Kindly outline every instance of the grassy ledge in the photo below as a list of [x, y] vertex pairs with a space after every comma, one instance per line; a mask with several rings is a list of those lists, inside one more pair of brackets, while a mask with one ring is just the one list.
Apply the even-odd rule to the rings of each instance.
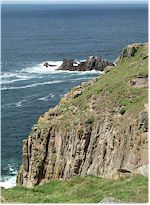
[[85, 177], [76, 177], [70, 180], [66, 181], [52, 181], [51, 183], [37, 186], [33, 188], [15, 187], [11, 189], [1, 189], [2, 195], [2, 203], [97, 203], [101, 201], [104, 197], [109, 196], [119, 200], [122, 202], [129, 202], [136, 203], [134, 202], [145, 203], [148, 201], [148, 181], [147, 177], [137, 176], [125, 179], [119, 180], [108, 180], [93, 176], [89, 176]]

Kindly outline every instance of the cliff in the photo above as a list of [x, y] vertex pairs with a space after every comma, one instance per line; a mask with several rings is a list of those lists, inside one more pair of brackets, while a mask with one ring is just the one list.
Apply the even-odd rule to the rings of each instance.
[[83, 83], [79, 86], [73, 89], [62, 98], [59, 104], [55, 108], [51, 109], [39, 118], [38, 122], [32, 128], [30, 135], [23, 142], [23, 149], [22, 153], [23, 159], [17, 178], [17, 184], [29, 187], [40, 184], [49, 182], [55, 179], [68, 179], [78, 175], [84, 176], [89, 175], [101, 176], [107, 178], [112, 178], [116, 179], [125, 176], [134, 174], [147, 175], [148, 153], [148, 113], [147, 109], [148, 81], [148, 44], [134, 44], [130, 45], [126, 48], [124, 48], [116, 62], [118, 66], [106, 68], [104, 75], [86, 83]]

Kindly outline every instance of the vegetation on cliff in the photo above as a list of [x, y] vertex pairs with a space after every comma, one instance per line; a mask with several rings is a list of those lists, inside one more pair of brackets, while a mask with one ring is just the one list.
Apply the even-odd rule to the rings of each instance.
[[6, 190], [2, 189], [2, 202], [5, 203], [98, 203], [106, 197], [114, 197], [116, 201], [125, 202], [130, 202], [135, 203], [137, 202], [142, 203], [146, 203], [148, 200], [148, 182], [147, 177], [143, 177], [141, 176], [125, 179], [115, 181], [111, 180], [102, 179], [98, 177], [90, 176], [86, 177], [76, 177], [70, 180], [66, 181], [52, 181], [51, 183], [39, 186], [33, 187], [35, 188], [16, 187]]
[[[133, 175], [142, 175], [147, 176], [148, 152], [148, 113], [147, 109], [148, 83], [148, 43], [143, 44], [133, 44], [124, 49], [116, 62], [118, 66], [106, 68], [103, 75], [81, 85], [73, 89], [62, 98], [60, 102], [56, 107], [51, 109], [39, 118], [38, 122], [34, 125], [30, 134], [27, 139], [23, 141], [23, 163], [18, 174], [17, 181], [18, 186], [10, 190], [2, 190], [4, 200], [14, 202], [31, 202], [98, 202], [106, 196], [113, 196], [125, 202], [147, 202], [147, 178]], [[29, 190], [19, 186], [29, 187], [40, 185]], [[87, 175], [99, 176], [107, 179], [102, 179], [98, 177], [87, 177]], [[26, 195], [25, 201], [20, 195]], [[58, 186], [63, 187], [59, 189]]]
[[[40, 126], [44, 126], [48, 123], [52, 124], [56, 124], [56, 118], [57, 120], [57, 126], [64, 128], [70, 128], [70, 122], [73, 122], [73, 124], [79, 124], [83, 126], [89, 124], [91, 124], [102, 118], [102, 113], [106, 114], [105, 111], [115, 114], [133, 113], [134, 115], [138, 115], [144, 105], [148, 101], [147, 97], [148, 69], [148, 58], [144, 59], [143, 58], [148, 55], [148, 44], [132, 44], [133, 48], [137, 46], [137, 51], [133, 57], [125, 57], [120, 61], [116, 67], [109, 67], [105, 71], [105, 75], [99, 77], [92, 81], [85, 83], [83, 83], [79, 86], [74, 88], [61, 99], [60, 104], [53, 109], [51, 109], [40, 118], [37, 125]], [[134, 80], [138, 82], [134, 84]], [[92, 120], [92, 123], [87, 123]], [[55, 117], [58, 116], [58, 118]]]

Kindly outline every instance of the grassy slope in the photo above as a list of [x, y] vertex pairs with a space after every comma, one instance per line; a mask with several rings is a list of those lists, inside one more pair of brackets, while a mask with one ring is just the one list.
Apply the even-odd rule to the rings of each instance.
[[87, 177], [76, 177], [68, 181], [54, 181], [48, 184], [43, 185], [32, 188], [17, 187], [7, 190], [2, 190], [2, 195], [3, 203], [61, 203], [96, 203], [101, 201], [104, 197], [109, 196], [114, 197], [124, 202], [148, 202], [148, 181], [146, 177], [139, 177], [141, 176], [116, 181], [103, 179], [98, 177], [90, 176]]
[[[84, 126], [88, 121], [98, 121], [103, 119], [101, 113], [107, 110], [109, 114], [110, 113], [115, 113], [119, 107], [128, 115], [134, 114], [134, 116], [138, 115], [140, 111], [144, 108], [144, 104], [148, 102], [147, 94], [148, 96], [148, 89], [143, 87], [139, 88], [134, 87], [129, 85], [129, 81], [138, 76], [142, 76], [144, 77], [148, 75], [148, 59], [142, 59], [141, 54], [147, 52], [147, 46], [138, 47], [138, 51], [135, 55], [135, 57], [128, 58], [124, 58], [122, 62], [116, 67], [112, 68], [111, 72], [107, 73], [107, 74], [97, 78], [93, 85], [89, 86], [86, 86], [84, 91], [82, 95], [76, 98], [72, 98], [70, 93], [70, 99], [62, 99], [56, 111], [58, 115], [61, 115], [61, 119], [57, 121], [57, 125], [65, 129], [70, 127], [70, 121], [72, 121], [76, 124], [81, 124]], [[44, 121], [42, 127], [48, 123], [52, 124], [56, 124], [56, 120], [53, 116]], [[93, 110], [92, 112], [90, 108], [92, 103]], [[94, 96], [95, 100], [92, 100]], [[84, 120], [87, 119], [87, 121]]]
[[[137, 88], [130, 86], [128, 82], [136, 76], [148, 76], [148, 59], [142, 60], [141, 53], [147, 52], [147, 45], [139, 48], [135, 56], [130, 58], [125, 58], [118, 66], [113, 68], [110, 72], [96, 80], [93, 85], [86, 87], [82, 95], [76, 98], [72, 98], [59, 104], [59, 105], [56, 111], [62, 117], [57, 121], [57, 125], [63, 128], [69, 128], [70, 120], [73, 119], [75, 125], [79, 123], [84, 126], [87, 120], [89, 124], [93, 123], [94, 121], [101, 120], [102, 117], [101, 112], [108, 110], [109, 113], [115, 113], [118, 107], [125, 110], [125, 119], [129, 115], [138, 115], [140, 111], [144, 108], [144, 104], [149, 100], [147, 98], [148, 92], [147, 88]], [[17, 187], [7, 190], [2, 189], [2, 197], [5, 202], [14, 202], [35, 203], [66, 202], [98, 202], [106, 196], [113, 196], [126, 202], [147, 202], [148, 198], [148, 180], [144, 177], [134, 177], [130, 179], [126, 179], [117, 181], [110, 181], [90, 176], [88, 177], [78, 177], [68, 181], [54, 181], [49, 184], [39, 186], [29, 189], [21, 187]], [[46, 126], [50, 123], [56, 123], [56, 119], [50, 117], [38, 126]], [[93, 96], [96, 100], [92, 104], [94, 109], [91, 113], [90, 107]]]

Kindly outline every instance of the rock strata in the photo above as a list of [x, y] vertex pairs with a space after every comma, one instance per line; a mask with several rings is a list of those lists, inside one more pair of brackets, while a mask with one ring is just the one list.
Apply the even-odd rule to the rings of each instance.
[[[138, 169], [148, 163], [147, 130], [143, 131], [143, 127], [141, 127], [141, 121], [130, 118], [128, 126], [125, 122], [120, 128], [120, 119], [116, 120], [116, 123], [112, 126], [110, 126], [110, 119], [107, 117], [103, 124], [98, 122], [91, 127], [87, 127], [83, 128], [78, 125], [73, 127], [66, 131], [60, 129], [55, 125], [48, 125], [45, 127], [40, 126], [31, 133], [27, 139], [23, 141], [23, 164], [18, 174], [17, 183], [29, 187], [39, 184], [48, 182], [55, 179], [67, 179], [77, 175], [85, 176], [90, 175], [103, 176], [110, 179], [118, 179], [124, 177], [128, 177], [135, 171], [136, 174], [146, 174], [145, 166], [144, 169]], [[125, 173], [118, 171], [120, 169], [124, 169], [128, 171]], [[142, 122], [145, 123], [145, 116], [144, 118]], [[139, 118], [141, 120], [140, 115]]]

